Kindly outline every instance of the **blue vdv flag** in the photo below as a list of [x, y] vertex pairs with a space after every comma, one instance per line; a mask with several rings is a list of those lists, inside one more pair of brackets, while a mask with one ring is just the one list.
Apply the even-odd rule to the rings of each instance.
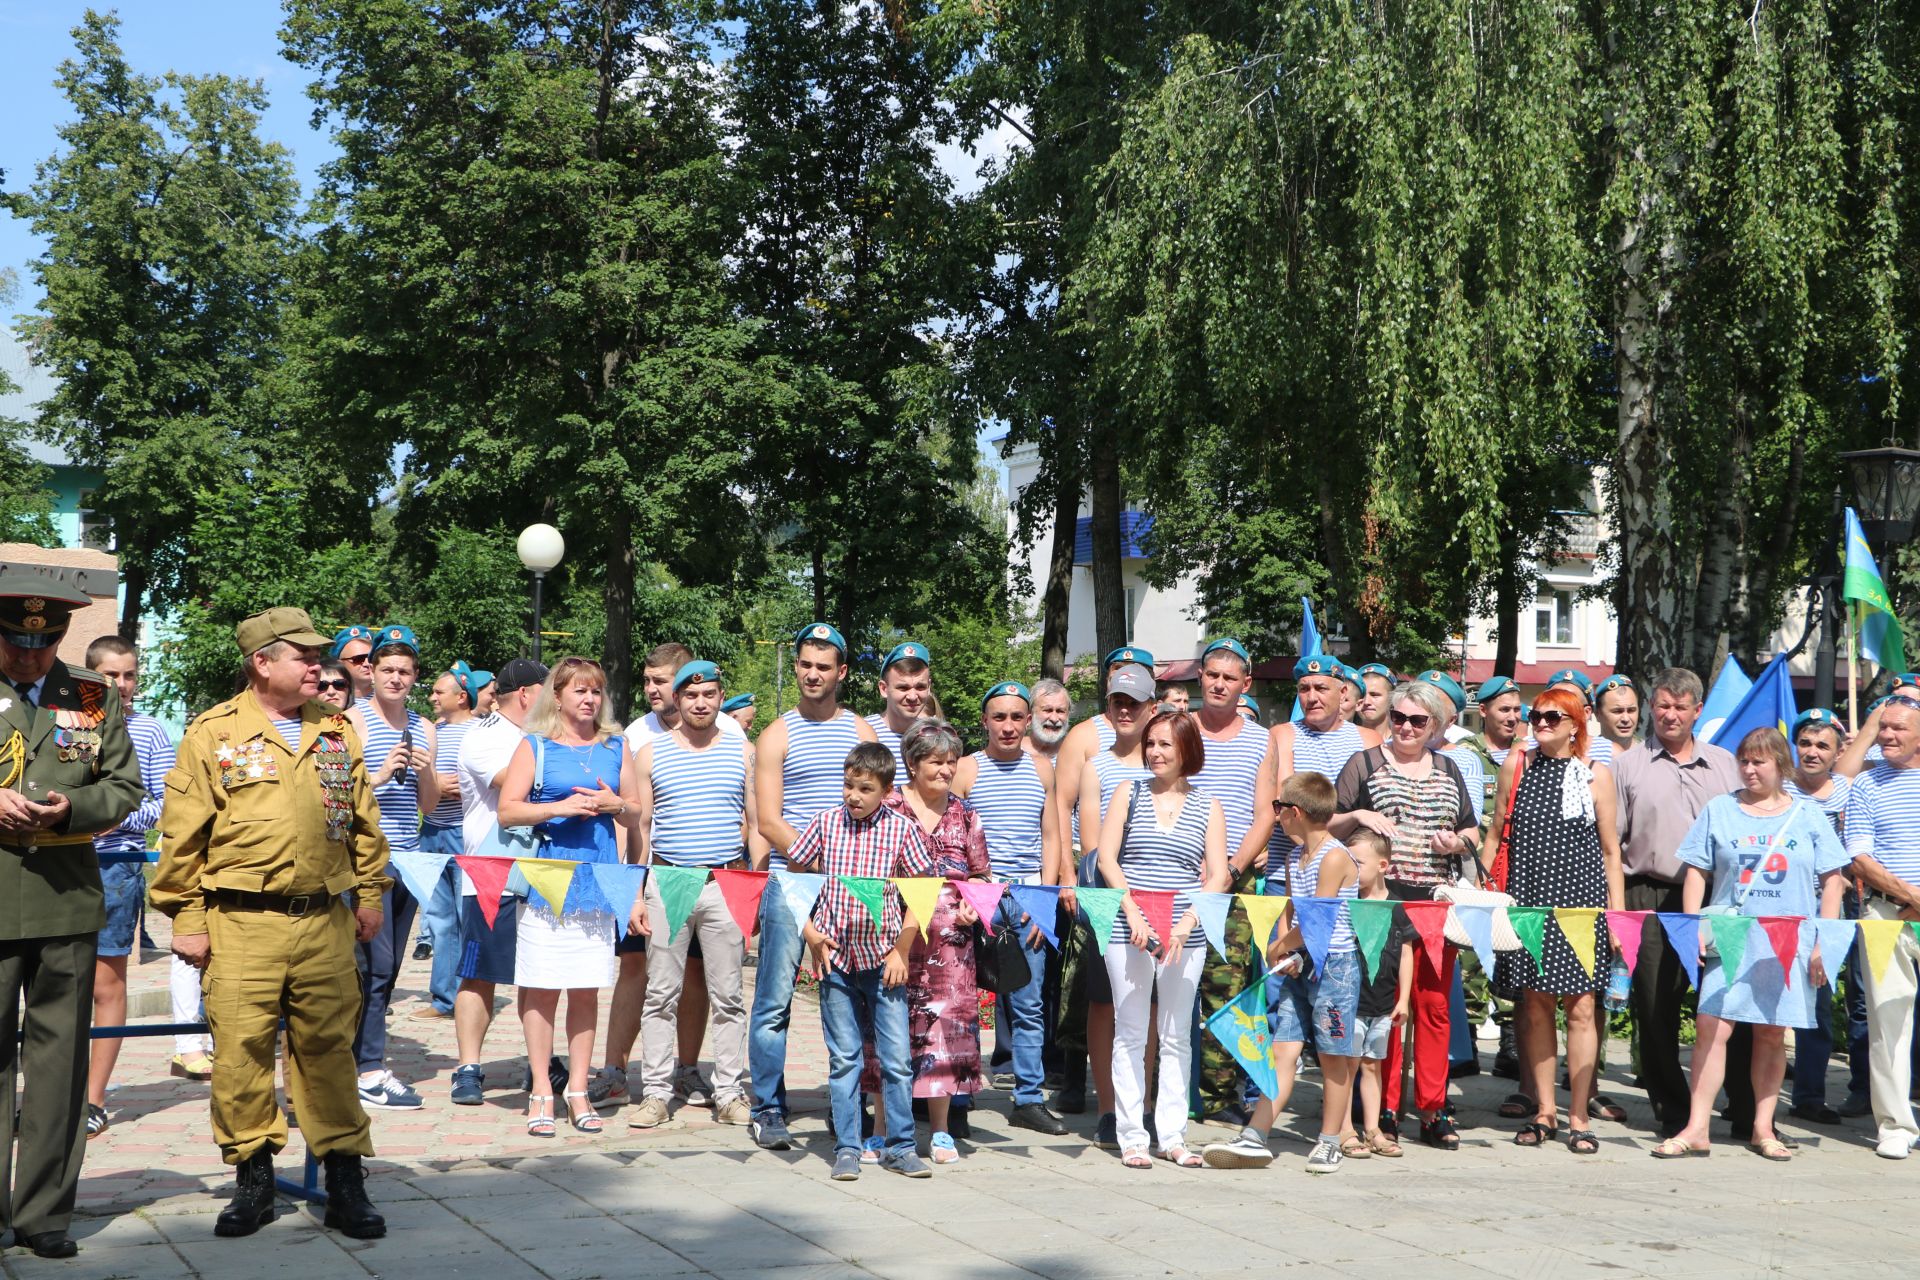
[[1736, 750], [1740, 741], [1747, 733], [1759, 728], [1775, 728], [1786, 736], [1798, 715], [1787, 667], [1786, 653], [1774, 657], [1755, 680], [1746, 695], [1728, 716], [1711, 741], [1730, 751]]
[[[1301, 600], [1303, 611], [1303, 618], [1299, 656], [1304, 657], [1316, 655], [1322, 652], [1320, 638], [1309, 597], [1302, 596]], [[1299, 699], [1295, 698], [1289, 720], [1298, 722], [1302, 717]]]
[[1702, 741], [1711, 743], [1722, 726], [1751, 689], [1754, 683], [1730, 654], [1723, 664], [1708, 694], [1696, 728], [1696, 733]]

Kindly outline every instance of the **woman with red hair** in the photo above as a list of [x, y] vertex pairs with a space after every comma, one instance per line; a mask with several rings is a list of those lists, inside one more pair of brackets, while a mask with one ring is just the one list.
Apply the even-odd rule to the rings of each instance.
[[[1506, 813], [1507, 796], [1512, 795], [1507, 890], [1519, 906], [1624, 909], [1624, 879], [1615, 810], [1615, 786], [1607, 765], [1586, 763], [1589, 727], [1583, 700], [1570, 689], [1555, 687], [1540, 694], [1527, 714], [1534, 740], [1530, 750], [1513, 752], [1500, 770], [1495, 813]], [[1518, 994], [1518, 1046], [1523, 1084], [1537, 1101], [1535, 1118], [1520, 1128], [1513, 1141], [1522, 1146], [1539, 1146], [1557, 1137], [1555, 1005], [1565, 1012], [1570, 1093], [1568, 1149], [1577, 1154], [1596, 1154], [1599, 1142], [1587, 1125], [1599, 1043], [1596, 991], [1606, 984], [1609, 952], [1603, 917], [1593, 919], [1591, 940], [1577, 952], [1552, 916], [1545, 922], [1539, 963], [1525, 950], [1501, 955], [1496, 964], [1495, 985]], [[1583, 952], [1592, 956], [1591, 970], [1580, 959]]]

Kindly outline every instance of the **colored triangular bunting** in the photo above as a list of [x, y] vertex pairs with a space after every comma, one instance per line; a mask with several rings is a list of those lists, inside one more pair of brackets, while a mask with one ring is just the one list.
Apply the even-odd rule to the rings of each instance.
[[402, 882], [410, 894], [425, 908], [431, 901], [449, 860], [448, 854], [394, 851], [390, 856], [389, 868]]
[[717, 869], [712, 874], [729, 912], [745, 939], [752, 936], [759, 912], [761, 902], [769, 881], [769, 872], [740, 869]]
[[995, 919], [1006, 886], [998, 882], [962, 880], [952, 882], [959, 893], [974, 909], [989, 937], [994, 933]]
[[653, 867], [653, 881], [655, 892], [659, 895], [668, 929], [667, 943], [672, 944], [685, 924], [708, 878], [709, 869], [672, 866], [657, 862]]
[[1112, 934], [1116, 918], [1121, 908], [1124, 891], [1110, 888], [1079, 888], [1076, 892], [1077, 901], [1087, 917], [1098, 948], [1104, 956]]
[[1716, 914], [1708, 918], [1713, 943], [1723, 962], [1723, 980], [1730, 985], [1741, 971], [1753, 918], [1742, 915], [1726, 915]]
[[646, 866], [617, 863], [588, 863], [599, 891], [615, 918], [617, 935], [623, 935], [632, 916], [635, 902], [639, 898], [647, 872]]
[[1785, 988], [1790, 990], [1801, 930], [1802, 917], [1791, 917], [1770, 916], [1759, 918], [1759, 922], [1768, 941], [1773, 954], [1785, 973]]
[[1175, 895], [1171, 890], [1148, 890], [1134, 889], [1129, 891], [1137, 909], [1141, 912], [1155, 939], [1165, 945], [1171, 933]]
[[1358, 949], [1363, 960], [1367, 981], [1373, 981], [1378, 971], [1379, 961], [1392, 928], [1395, 903], [1388, 899], [1354, 899], [1347, 903]]
[[825, 883], [823, 875], [778, 871], [773, 874], [781, 896], [781, 903], [788, 914], [791, 926], [798, 932], [803, 932]]
[[1687, 973], [1691, 984], [1697, 989], [1699, 982], [1700, 952], [1699, 930], [1700, 918], [1692, 914], [1660, 912], [1656, 914], [1671, 948]]
[[1607, 910], [1605, 917], [1610, 935], [1619, 945], [1619, 952], [1631, 977], [1637, 968], [1644, 925], [1648, 913], [1644, 911], [1621, 911]]
[[1200, 927], [1209, 944], [1222, 959], [1226, 959], [1226, 922], [1233, 900], [1231, 894], [1192, 892], [1188, 897], [1199, 922]]
[[1898, 920], [1864, 919], [1857, 922], [1869, 969], [1876, 981], [1883, 979], [1904, 923]]
[[1452, 913], [1467, 934], [1484, 973], [1491, 976], [1494, 972], [1496, 959], [1493, 930], [1493, 907], [1481, 905], [1464, 905], [1455, 903]]
[[1824, 967], [1830, 984], [1838, 977], [1857, 938], [1856, 922], [1842, 919], [1814, 919], [1813, 924]]
[[[841, 885], [865, 906], [877, 931], [884, 934], [884, 893], [887, 881], [879, 878], [842, 875], [835, 877]], [[891, 943], [892, 939], [883, 938], [883, 941]]]
[[[1314, 964], [1316, 973], [1324, 970], [1342, 900], [1335, 898], [1309, 898], [1295, 897], [1292, 902], [1303, 942]], [[1264, 946], [1259, 952], [1264, 958]]]
[[891, 880], [906, 908], [910, 912], [924, 940], [929, 939], [929, 930], [935, 908], [947, 884], [943, 877], [899, 877]]
[[1592, 978], [1595, 972], [1596, 954], [1595, 923], [1601, 913], [1599, 908], [1553, 908], [1553, 917], [1565, 940], [1588, 977]]
[[576, 861], [556, 859], [517, 859], [516, 863], [534, 893], [544, 900], [556, 916], [563, 914], [566, 897], [576, 870], [580, 864]]
[[1263, 966], [1266, 949], [1289, 902], [1287, 896], [1269, 896], [1250, 894], [1236, 894], [1235, 898], [1246, 912], [1251, 926], [1253, 951]]
[[1546, 908], [1509, 906], [1505, 908], [1510, 926], [1535, 965], [1538, 972], [1543, 965], [1543, 949]]
[[1445, 958], [1445, 942], [1444, 931], [1449, 904], [1443, 901], [1409, 901], [1400, 904], [1424, 946], [1434, 971], [1439, 973]]
[[1038, 928], [1047, 942], [1057, 950], [1060, 946], [1057, 931], [1060, 890], [1058, 886], [1009, 884], [1006, 888], [1018, 907], [1027, 917], [1031, 925]]
[[501, 895], [509, 876], [515, 868], [513, 859], [460, 855], [454, 860], [475, 884], [477, 904], [489, 928], [494, 926], [499, 910]]

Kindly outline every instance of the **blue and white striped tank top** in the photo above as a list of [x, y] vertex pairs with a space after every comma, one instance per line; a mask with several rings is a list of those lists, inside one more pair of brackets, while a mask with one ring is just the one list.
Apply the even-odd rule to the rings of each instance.
[[1043, 868], [1043, 834], [1046, 791], [1031, 755], [1023, 749], [1013, 761], [998, 761], [982, 751], [972, 755], [977, 764], [976, 780], [966, 798], [979, 815], [994, 876], [1003, 881], [1039, 876]]
[[271, 716], [271, 722], [282, 739], [291, 751], [299, 752], [302, 733], [302, 722], [301, 718], [283, 719]]
[[[436, 726], [436, 745], [435, 768], [438, 773], [451, 776], [456, 774], [459, 750], [462, 740], [478, 719], [471, 718], [457, 723], [444, 723]], [[428, 817], [437, 826], [457, 827], [462, 823], [463, 805], [461, 799], [457, 793], [440, 801]]]
[[651, 739], [653, 810], [652, 843], [656, 856], [675, 866], [718, 866], [738, 858], [743, 850], [746, 776], [743, 750], [738, 740], [721, 735], [704, 750], [691, 752], [670, 733]]
[[[417, 851], [420, 825], [416, 772], [410, 767], [373, 791], [380, 813], [379, 826], [393, 851]], [[364, 755], [369, 775], [377, 772], [406, 735], [415, 746], [423, 744], [427, 723], [419, 713], [408, 710], [405, 730], [393, 728], [369, 698], [356, 703], [366, 727]]]
[[[1144, 766], [1124, 763], [1109, 751], [1104, 751], [1093, 757], [1093, 763], [1100, 786], [1098, 811], [1103, 821], [1109, 809], [1112, 796], [1121, 784], [1151, 779], [1151, 771]], [[1098, 837], [1098, 831], [1082, 848], [1090, 852], [1097, 843]]]
[[905, 786], [905, 764], [901, 748], [903, 735], [894, 733], [888, 724], [884, 713], [865, 716], [866, 722], [873, 731], [878, 742], [889, 750], [893, 754], [896, 765], [895, 786]]
[[1853, 780], [1840, 774], [1832, 774], [1832, 788], [1828, 796], [1823, 799], [1812, 796], [1801, 790], [1792, 777], [1784, 779], [1783, 788], [1785, 793], [1797, 799], [1805, 799], [1819, 808], [1826, 815], [1838, 834], [1844, 834], [1844, 823], [1845, 811]]
[[[1096, 760], [1110, 752], [1112, 746], [1117, 739], [1117, 731], [1104, 713], [1093, 718], [1098, 745], [1092, 758]], [[1092, 850], [1092, 841], [1097, 841], [1098, 833], [1083, 834], [1080, 825], [1079, 805], [1075, 804], [1070, 814], [1072, 837], [1076, 845], [1083, 853]], [[1102, 773], [1102, 790], [1100, 812], [1104, 815], [1113, 788]]]
[[1108, 752], [1117, 739], [1117, 730], [1104, 713], [1097, 715], [1094, 719], [1096, 733], [1098, 740], [1098, 752]]
[[1192, 787], [1215, 797], [1221, 804], [1225, 825], [1227, 854], [1232, 859], [1253, 823], [1253, 804], [1260, 773], [1267, 759], [1268, 737], [1266, 728], [1237, 718], [1235, 736], [1224, 741], [1203, 736], [1204, 767], [1190, 779]]
[[[1190, 892], [1198, 889], [1203, 879], [1209, 796], [1196, 786], [1189, 791], [1171, 828], [1162, 831], [1157, 820], [1148, 782], [1134, 781], [1124, 844], [1116, 857], [1130, 889], [1176, 890], [1172, 919], [1176, 925], [1190, 907]], [[1117, 917], [1111, 944], [1131, 941], [1131, 936], [1124, 911]], [[1204, 931], [1196, 927], [1187, 938], [1187, 949], [1205, 945]]]
[[[1294, 721], [1292, 752], [1294, 773], [1313, 772], [1335, 782], [1351, 756], [1364, 750], [1365, 744], [1356, 725], [1344, 721], [1327, 731], [1315, 731], [1302, 721]], [[1284, 895], [1286, 891], [1282, 860], [1286, 858], [1298, 859], [1300, 850], [1276, 823], [1270, 842], [1264, 892], [1270, 896]], [[1309, 885], [1302, 893], [1312, 893]]]
[[[816, 814], [843, 802], [844, 766], [848, 753], [861, 741], [857, 731], [858, 717], [842, 707], [830, 721], [809, 721], [796, 710], [786, 712], [781, 719], [787, 731], [787, 750], [782, 766], [782, 818], [796, 833], [802, 831]], [[773, 869], [786, 869], [785, 851], [775, 850], [770, 858]]]

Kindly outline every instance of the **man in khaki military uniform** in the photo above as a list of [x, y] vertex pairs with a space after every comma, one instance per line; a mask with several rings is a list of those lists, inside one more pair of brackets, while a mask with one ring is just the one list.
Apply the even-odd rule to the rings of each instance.
[[[74, 608], [89, 603], [88, 596], [30, 573], [0, 575], [0, 785], [0, 1052], [5, 1094], [0, 1099], [0, 1244], [10, 1226], [17, 1242], [45, 1258], [71, 1258], [78, 1250], [68, 1233], [85, 1143], [84, 1106], [97, 932], [106, 923], [102, 883], [91, 837], [119, 825], [144, 794], [118, 694], [99, 675], [58, 661], [55, 648]], [[19, 1106], [18, 1157], [14, 1162], [15, 1081], [22, 1067], [28, 1079]], [[25, 1043], [19, 1042], [18, 1011], [25, 993]]]
[[204, 713], [188, 727], [165, 785], [160, 861], [149, 901], [174, 920], [174, 953], [204, 970], [205, 1006], [214, 1041], [211, 1107], [214, 1133], [227, 1163], [237, 1166], [237, 1194], [215, 1223], [216, 1235], [246, 1236], [273, 1218], [273, 1156], [287, 1144], [287, 1124], [275, 1100], [273, 1070], [277, 1022], [287, 1018], [287, 1082], [309, 1150], [324, 1161], [328, 1201], [324, 1223], [358, 1239], [383, 1236], [386, 1226], [365, 1195], [362, 1157], [373, 1154], [368, 1119], [359, 1101], [352, 1044], [361, 1001], [354, 946], [379, 930], [388, 855], [357, 737], [345, 717], [314, 701], [326, 637], [315, 631], [305, 610], [278, 607], [245, 619], [235, 630], [250, 687]]

